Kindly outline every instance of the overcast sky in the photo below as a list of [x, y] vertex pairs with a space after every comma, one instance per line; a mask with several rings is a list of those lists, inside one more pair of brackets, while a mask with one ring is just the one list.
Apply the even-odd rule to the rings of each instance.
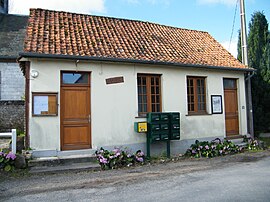
[[[240, 18], [239, 3], [235, 4], [238, 0], [10, 0], [10, 13], [29, 15], [29, 8], [40, 8], [79, 13], [108, 16], [113, 17], [146, 21], [183, 28], [207, 31], [228, 50], [236, 57], [237, 53], [237, 41], [238, 31], [240, 28]], [[246, 13], [247, 23], [248, 23], [254, 11], [264, 11], [269, 23], [270, 13], [270, 0], [245, 0], [246, 6]], [[235, 11], [236, 11], [235, 25], [233, 26]], [[233, 29], [233, 35], [231, 40], [231, 35]]]

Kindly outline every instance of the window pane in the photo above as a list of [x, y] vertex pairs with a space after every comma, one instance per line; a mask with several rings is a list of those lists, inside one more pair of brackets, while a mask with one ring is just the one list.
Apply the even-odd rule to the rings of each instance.
[[160, 105], [161, 104], [156, 104], [157, 108], [157, 112], [161, 112]]
[[151, 85], [154, 85], [154, 78], [151, 78]]
[[201, 111], [202, 110], [200, 101], [198, 104], [198, 111]]
[[143, 112], [147, 112], [147, 104], [144, 104], [143, 107]]
[[137, 81], [140, 86], [142, 81], [141, 77], [138, 77], [137, 80]]
[[156, 87], [156, 93], [159, 94], [159, 87]]
[[152, 112], [156, 112], [155, 104], [152, 104]]
[[146, 77], [142, 77], [142, 84], [145, 85], [146, 85]]
[[151, 89], [151, 94], [155, 94], [156, 92], [155, 91], [155, 87], [152, 86]]
[[197, 79], [197, 87], [199, 88], [201, 85], [200, 79]]
[[147, 95], [143, 95], [142, 98], [143, 96], [142, 103], [147, 103]]
[[142, 94], [146, 94], [146, 86], [143, 86], [142, 88], [143, 90], [142, 89]]
[[154, 103], [155, 103], [155, 96], [153, 94], [151, 97], [151, 102]]
[[88, 79], [88, 73], [62, 73], [62, 83], [65, 84], [88, 84], [89, 80]]
[[156, 85], [159, 85], [159, 78], [156, 78]]
[[156, 96], [156, 102], [159, 103], [160, 103], [160, 96]]
[[236, 87], [236, 80], [234, 79], [224, 79], [223, 81], [224, 89], [235, 89]]
[[142, 112], [142, 105], [140, 104], [139, 103], [138, 108], [139, 112]]
[[138, 95], [138, 100], [139, 104], [143, 102], [143, 99], [141, 95]]
[[200, 94], [201, 94], [201, 88], [199, 84], [197, 88], [197, 93]]
[[141, 95], [142, 93], [142, 89], [139, 85], [138, 87], [138, 95]]

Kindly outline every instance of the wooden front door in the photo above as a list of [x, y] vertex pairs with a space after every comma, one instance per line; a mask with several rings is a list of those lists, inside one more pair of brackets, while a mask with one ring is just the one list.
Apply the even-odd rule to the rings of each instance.
[[237, 84], [236, 79], [225, 79], [223, 80], [224, 92], [225, 112], [226, 135], [227, 137], [235, 135], [239, 135], [239, 126], [238, 107], [238, 103], [237, 94], [238, 96], [237, 89]]
[[90, 100], [90, 74], [85, 72], [61, 72], [61, 90], [60, 94], [61, 122], [61, 150], [70, 150], [87, 149], [91, 148], [91, 123]]

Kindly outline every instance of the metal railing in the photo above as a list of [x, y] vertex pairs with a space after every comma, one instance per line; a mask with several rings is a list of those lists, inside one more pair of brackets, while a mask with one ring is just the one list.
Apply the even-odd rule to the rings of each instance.
[[14, 154], [16, 154], [16, 144], [17, 138], [16, 129], [11, 129], [13, 130], [9, 133], [0, 133], [0, 138], [3, 137], [11, 137], [12, 141], [11, 147], [13, 155]]

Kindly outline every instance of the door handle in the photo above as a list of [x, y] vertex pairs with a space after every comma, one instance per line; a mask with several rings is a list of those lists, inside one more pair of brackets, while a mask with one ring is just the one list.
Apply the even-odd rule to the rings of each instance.
[[89, 114], [88, 120], [89, 118], [89, 123], [91, 123], [91, 115]]

